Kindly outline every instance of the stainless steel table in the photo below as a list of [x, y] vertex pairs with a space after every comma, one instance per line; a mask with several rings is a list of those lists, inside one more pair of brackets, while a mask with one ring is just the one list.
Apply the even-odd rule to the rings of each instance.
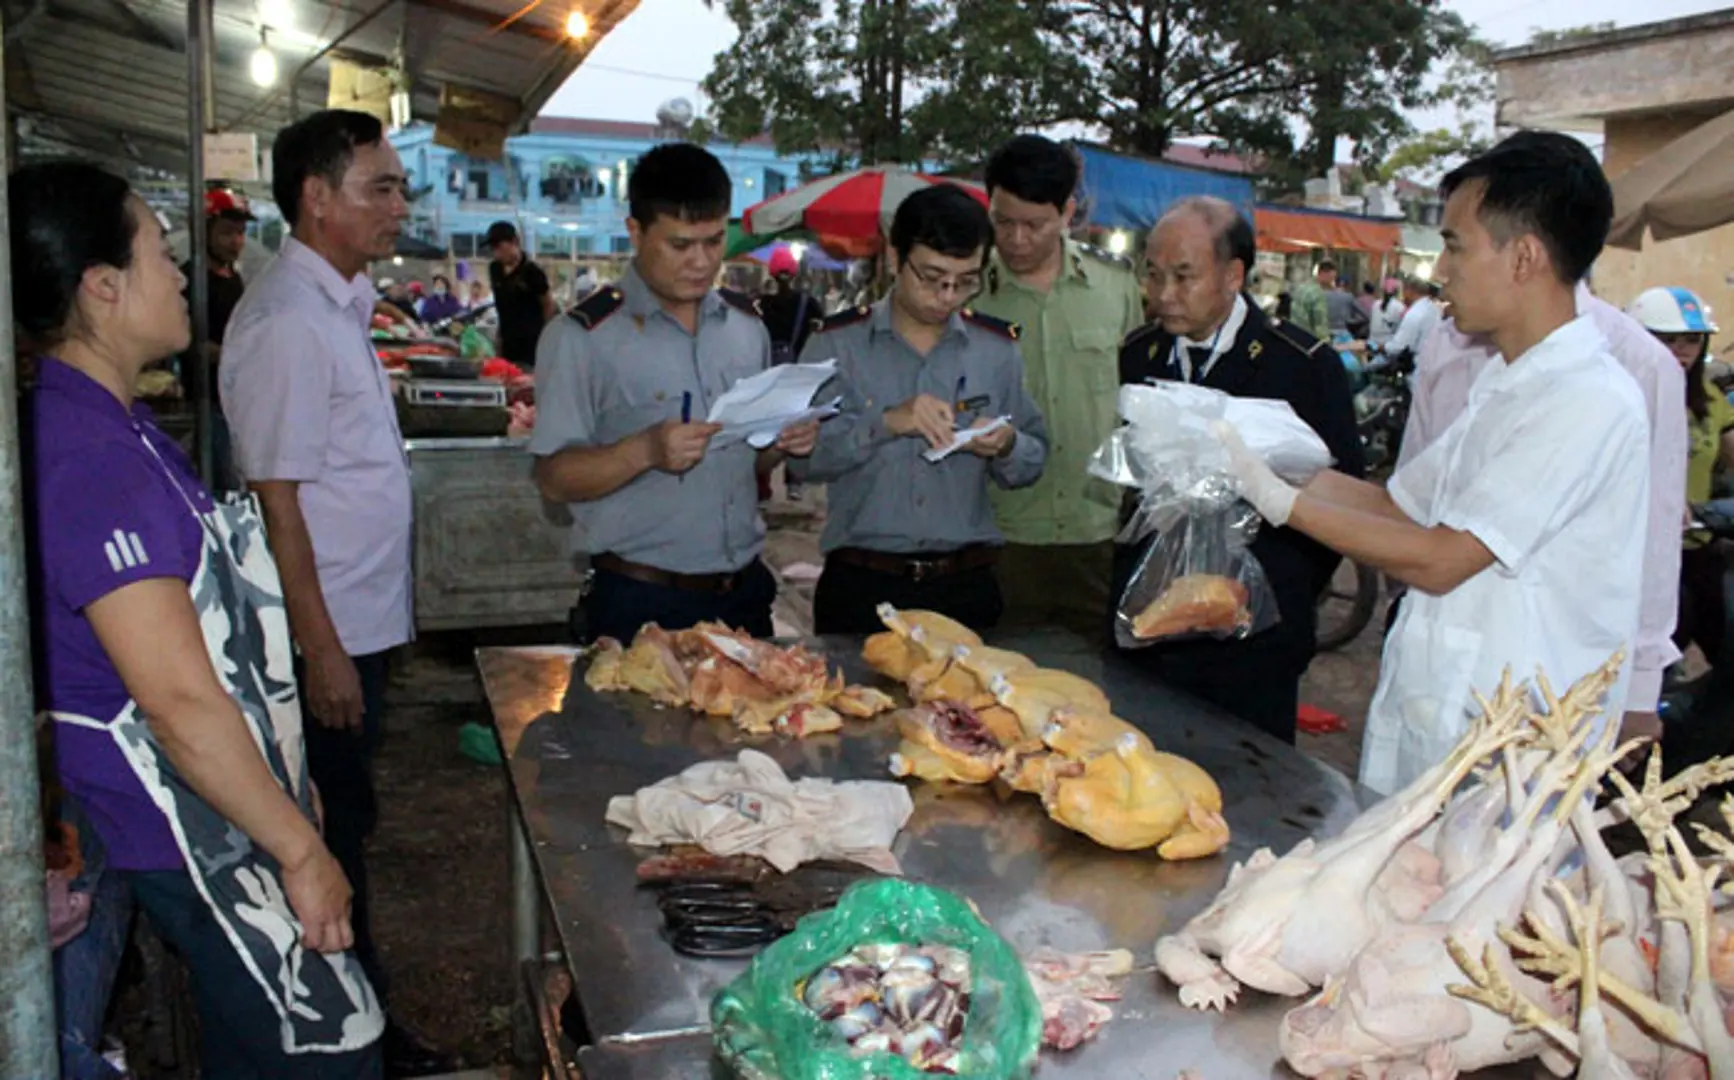
[[[1079, 950], [1125, 947], [1140, 960], [1113, 1021], [1096, 1040], [1068, 1054], [1043, 1056], [1041, 1076], [1173, 1079], [1179, 1069], [1196, 1068], [1209, 1080], [1283, 1076], [1275, 1044], [1277, 1020], [1292, 1003], [1253, 994], [1224, 1016], [1185, 1010], [1149, 966], [1156, 937], [1177, 928], [1219, 891], [1231, 862], [1264, 845], [1282, 852], [1309, 834], [1336, 832], [1361, 809], [1356, 791], [1342, 775], [1240, 723], [1157, 684], [1117, 659], [1104, 659], [1068, 633], [1004, 635], [993, 642], [1099, 682], [1121, 716], [1146, 731], [1158, 747], [1187, 757], [1211, 772], [1222, 788], [1235, 842], [1222, 858], [1167, 864], [1151, 852], [1115, 853], [1053, 823], [1030, 795], [1001, 802], [990, 789], [924, 784], [914, 788], [916, 811], [894, 848], [908, 876], [967, 895], [1016, 947]], [[569, 650], [482, 649], [478, 661], [506, 757], [512, 795], [519, 956], [538, 957], [538, 905], [545, 902], [591, 1036], [588, 1077], [709, 1076], [708, 1009], [711, 997], [745, 967], [742, 961], [699, 961], [676, 955], [660, 938], [656, 906], [636, 889], [634, 869], [642, 856], [604, 821], [606, 803], [706, 759], [732, 755], [748, 744], [771, 755], [792, 775], [881, 779], [897, 737], [888, 719], [850, 724], [840, 733], [796, 741], [744, 739], [726, 722], [655, 707], [641, 695], [592, 693], [574, 673]], [[826, 639], [830, 658], [858, 682], [877, 679], [859, 660], [859, 639]]]

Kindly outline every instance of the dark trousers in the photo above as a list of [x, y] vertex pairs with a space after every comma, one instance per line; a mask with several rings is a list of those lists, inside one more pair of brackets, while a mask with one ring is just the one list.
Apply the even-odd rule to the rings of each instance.
[[644, 624], [654, 622], [667, 630], [686, 629], [704, 621], [717, 621], [760, 638], [772, 637], [771, 607], [777, 593], [777, 581], [761, 561], [756, 559], [739, 573], [735, 586], [727, 592], [700, 591], [643, 582], [607, 570], [595, 569], [588, 594], [581, 601], [582, 615], [581, 640], [590, 641], [606, 636], [628, 644]]
[[906, 575], [885, 573], [828, 558], [814, 594], [814, 629], [817, 634], [869, 634], [885, 629], [875, 610], [881, 602], [900, 609], [933, 610], [978, 631], [997, 626], [1005, 608], [993, 568], [986, 566], [917, 581]]
[[1682, 650], [1695, 642], [1712, 665], [1720, 663], [1725, 645], [1727, 620], [1724, 577], [1727, 563], [1717, 545], [1707, 544], [1700, 547], [1682, 549], [1680, 596], [1674, 642]]
[[190, 971], [199, 1017], [201, 1040], [200, 1075], [206, 1080], [365, 1080], [384, 1076], [379, 1043], [348, 1053], [286, 1054], [281, 1047], [281, 1018], [238, 955], [186, 871], [134, 872], [125, 873], [138, 905], [151, 920], [159, 935], [179, 953]]
[[[373, 779], [373, 759], [381, 731], [389, 673], [389, 651], [353, 657], [361, 684], [364, 706], [361, 730], [328, 728], [304, 711], [304, 726], [309, 773], [320, 794], [324, 811], [324, 842], [347, 876], [353, 891], [351, 918], [354, 935], [354, 950], [383, 1007], [387, 1000], [387, 979], [372, 938], [365, 843], [377, 823], [377, 805]], [[297, 660], [297, 677], [305, 693], [304, 671]]]
[[1193, 674], [1180, 665], [1164, 664], [1161, 673], [1162, 680], [1191, 694], [1254, 726], [1277, 739], [1291, 745], [1296, 742], [1299, 678], [1276, 672], [1257, 673], [1249, 670], [1238, 677], [1225, 677], [1219, 672]]

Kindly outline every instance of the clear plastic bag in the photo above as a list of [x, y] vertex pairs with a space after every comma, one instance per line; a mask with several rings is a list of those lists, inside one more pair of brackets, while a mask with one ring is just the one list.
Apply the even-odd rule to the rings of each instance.
[[1261, 566], [1249, 550], [1261, 520], [1243, 501], [1226, 450], [1210, 428], [1219, 419], [1235, 425], [1246, 444], [1287, 481], [1301, 486], [1332, 462], [1323, 440], [1282, 401], [1234, 398], [1220, 391], [1182, 383], [1122, 386], [1118, 409], [1127, 423], [1111, 435], [1090, 461], [1092, 475], [1139, 491], [1139, 504], [1117, 540], [1137, 545], [1153, 535], [1116, 607], [1116, 640], [1124, 647], [1141, 647], [1160, 641], [1203, 635], [1237, 639], [1267, 629], [1279, 621], [1275, 598]]
[[879, 1053], [858, 1058], [802, 1000], [797, 989], [822, 968], [860, 945], [892, 943], [946, 945], [969, 953], [970, 993], [957, 1076], [979, 1080], [1020, 1080], [1030, 1074], [1039, 1049], [1043, 1020], [1040, 1006], [1019, 955], [962, 898], [931, 886], [887, 877], [851, 885], [834, 909], [804, 917], [793, 932], [773, 943], [755, 958], [748, 970], [718, 994], [711, 1007], [714, 1044], [720, 1057], [742, 1080], [928, 1080], [932, 1076], [894, 1054]]

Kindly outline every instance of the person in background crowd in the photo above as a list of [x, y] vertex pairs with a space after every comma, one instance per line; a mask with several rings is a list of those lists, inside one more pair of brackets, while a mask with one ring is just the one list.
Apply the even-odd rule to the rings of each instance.
[[[1611, 354], [1594, 318], [1580, 315], [1578, 284], [1602, 248], [1613, 214], [1612, 193], [1596, 159], [1580, 140], [1553, 132], [1520, 132], [1447, 175], [1439, 276], [1458, 331], [1485, 335], [1498, 355], [1471, 383], [1465, 408], [1432, 439], [1404, 439], [1405, 458], [1385, 488], [1326, 470], [1297, 492], [1247, 449], [1231, 427], [1222, 433], [1246, 498], [1271, 525], [1287, 525], [1410, 586], [1385, 646], [1380, 682], [1369, 712], [1359, 780], [1377, 793], [1391, 794], [1443, 759], [1470, 723], [1475, 692], [1488, 693], [1506, 672], [1544, 672], [1560, 690], [1605, 665], [1617, 651], [1631, 658], [1607, 697], [1608, 714], [1617, 717], [1627, 701], [1632, 669], [1646, 665], [1639, 619], [1651, 555], [1645, 551], [1653, 434], [1638, 387]], [[1669, 526], [1675, 558], [1682, 516], [1677, 505]]]
[[410, 296], [407, 283], [386, 276], [378, 281], [378, 298], [386, 305], [394, 309], [408, 322], [412, 323], [416, 321], [416, 307]]
[[1436, 290], [1431, 284], [1411, 275], [1403, 280], [1403, 295], [1406, 306], [1401, 322], [1384, 348], [1385, 355], [1400, 365], [1412, 366], [1418, 353], [1431, 336], [1442, 316], [1435, 296]]
[[536, 377], [537, 420], [529, 448], [535, 457], [534, 476], [544, 499], [572, 506], [575, 538], [592, 557], [593, 583], [580, 600], [583, 639], [607, 636], [628, 642], [647, 621], [675, 630], [713, 619], [760, 637], [771, 637], [776, 581], [759, 558], [765, 538], [756, 495], [756, 475], [770, 472], [785, 456], [811, 454], [820, 426], [815, 422], [787, 427], [772, 447], [756, 452], [743, 441], [712, 448], [719, 426], [701, 420], [730, 385], [771, 366], [770, 340], [752, 297], [713, 290], [726, 243], [732, 182], [719, 159], [697, 145], [668, 142], [645, 153], [629, 176], [629, 229], [635, 256], [619, 283], [599, 289], [543, 335]]
[[1319, 341], [1330, 342], [1332, 338], [1332, 324], [1328, 296], [1336, 291], [1337, 267], [1330, 259], [1324, 259], [1316, 266], [1313, 280], [1302, 283], [1294, 292], [1291, 321]]
[[1048, 462], [1035, 484], [997, 488], [990, 492], [998, 526], [1006, 541], [997, 567], [1007, 627], [1063, 626], [1097, 645], [1105, 644], [1108, 626], [1102, 615], [1108, 603], [1121, 490], [1086, 473], [1089, 458], [1118, 424], [1115, 391], [1118, 341], [1142, 322], [1143, 297], [1129, 261], [1069, 240], [1080, 168], [1071, 150], [1040, 135], [1019, 135], [991, 156], [985, 174], [995, 238], [982, 294], [974, 299], [975, 310], [1023, 327], [1017, 344], [1023, 358], [1024, 385], [1045, 420]]
[[430, 325], [460, 315], [463, 309], [462, 303], [452, 290], [450, 279], [442, 274], [437, 274], [432, 277], [431, 290], [418, 306], [418, 316], [422, 322]]
[[[759, 306], [772, 343], [772, 364], [795, 363], [814, 326], [824, 315], [811, 293], [796, 285], [801, 263], [788, 246], [779, 246], [770, 257], [768, 288], [759, 299]], [[790, 472], [785, 470], [785, 491], [790, 501], [799, 502], [804, 498], [804, 484]], [[765, 502], [772, 494], [770, 475], [761, 475], [759, 483], [760, 500]]]
[[1372, 281], [1364, 283], [1356, 302], [1363, 312], [1370, 317], [1372, 312], [1379, 302], [1378, 290]]
[[[1676, 286], [1647, 289], [1633, 303], [1627, 313], [1651, 333], [1684, 372], [1684, 395], [1689, 444], [1685, 480], [1685, 499], [1688, 510], [1713, 499], [1716, 473], [1734, 465], [1734, 404], [1708, 380], [1705, 369], [1711, 335], [1718, 329], [1701, 300], [1693, 292]], [[1726, 638], [1725, 561], [1706, 533], [1696, 530], [1685, 533], [1681, 554], [1678, 618], [1672, 638], [1680, 651], [1695, 643], [1711, 664], [1721, 663]], [[1660, 475], [1651, 482], [1664, 482]]]
[[1381, 347], [1386, 345], [1395, 334], [1406, 311], [1405, 305], [1399, 297], [1399, 282], [1394, 278], [1386, 278], [1383, 283], [1382, 295], [1368, 314], [1369, 324], [1367, 340], [1371, 345]]
[[492, 296], [485, 281], [478, 279], [470, 282], [467, 298], [466, 309], [472, 311], [492, 303]]
[[537, 358], [537, 346], [544, 327], [555, 316], [557, 308], [549, 281], [543, 270], [524, 253], [516, 227], [509, 222], [499, 221], [489, 228], [485, 238], [493, 256], [488, 268], [491, 288], [499, 319], [499, 355], [526, 371], [533, 371]]
[[[1232, 205], [1219, 199], [1189, 198], [1167, 211], [1148, 238], [1146, 287], [1158, 312], [1157, 321], [1130, 334], [1120, 352], [1120, 379], [1126, 383], [1181, 381], [1211, 387], [1232, 395], [1285, 401], [1321, 436], [1343, 474], [1359, 477], [1364, 465], [1347, 375], [1334, 350], [1291, 325], [1267, 319], [1245, 290], [1246, 275], [1257, 259], [1254, 228]], [[1287, 743], [1295, 740], [1300, 680], [1316, 652], [1316, 605], [1340, 561], [1338, 554], [1291, 529], [1261, 527], [1250, 549], [1264, 569], [1276, 598], [1281, 620], [1268, 630], [1241, 640], [1200, 639], [1125, 651], [1122, 655], [1169, 683], [1183, 688]], [[1127, 546], [1120, 553], [1118, 581], [1128, 581], [1144, 548]]]
[[[39, 704], [54, 720], [58, 781], [99, 833], [109, 868], [124, 876], [137, 903], [190, 969], [201, 1034], [199, 1070], [206, 1077], [373, 1078], [381, 1076], [381, 1010], [351, 944], [351, 886], [320, 834], [317, 796], [307, 774], [279, 581], [251, 502], [214, 502], [185, 456], [131, 395], [140, 370], [187, 347], [191, 334], [183, 284], [156, 214], [121, 179], [88, 164], [30, 165], [9, 177], [13, 310], [22, 338], [37, 350], [37, 380], [24, 405], [31, 587]], [[96, 978], [100, 966], [62, 965], [62, 974]]]
[[[307, 729], [307, 766], [323, 798], [325, 838], [354, 888], [355, 949], [383, 1003], [389, 1003], [389, 984], [372, 935], [364, 848], [378, 815], [371, 765], [383, 724], [391, 652], [413, 638], [411, 571], [412, 506], [409, 473], [386, 375], [374, 354], [368, 332], [372, 293], [365, 274], [370, 261], [390, 256], [408, 213], [405, 172], [377, 117], [352, 111], [326, 109], [280, 131], [273, 145], [274, 196], [291, 230], [276, 261], [256, 281], [233, 316], [222, 383], [241, 463], [264, 511], [293, 634], [301, 654], [295, 672], [314, 722]], [[387, 1025], [383, 1046], [387, 1072], [402, 1076], [449, 1070], [453, 1061], [394, 1022]]]
[[[824, 426], [811, 459], [791, 463], [791, 472], [831, 483], [829, 512], [821, 544], [826, 561], [813, 598], [816, 633], [871, 633], [881, 627], [877, 605], [935, 610], [979, 630], [996, 626], [1004, 607], [993, 569], [1002, 541], [988, 496], [990, 482], [1003, 488], [1027, 485], [1041, 475], [1046, 453], [1044, 419], [1026, 392], [1016, 326], [964, 307], [980, 288], [994, 231], [978, 199], [953, 184], [935, 184], [902, 201], [889, 231], [895, 269], [892, 292], [870, 308], [849, 310], [827, 319], [808, 347], [811, 360], [836, 357], [845, 413]], [[975, 437], [963, 449], [938, 462], [928, 462], [922, 453], [951, 446], [956, 430], [983, 426], [1001, 415], [1012, 422]]]
[[1326, 294], [1326, 303], [1332, 334], [1346, 333], [1352, 338], [1364, 340], [1367, 334], [1369, 323], [1367, 314], [1356, 301], [1348, 284], [1339, 279], [1335, 287]]
[[[245, 248], [247, 225], [255, 219], [242, 195], [223, 189], [207, 191], [205, 198], [207, 266], [207, 339], [205, 347], [209, 385], [215, 388], [223, 340], [230, 318], [244, 291], [244, 284], [237, 265]], [[213, 480], [219, 491], [240, 489], [242, 481], [235, 470], [231, 435], [219, 401], [212, 412], [212, 442]], [[190, 280], [193, 267], [190, 258], [182, 268], [182, 275]]]

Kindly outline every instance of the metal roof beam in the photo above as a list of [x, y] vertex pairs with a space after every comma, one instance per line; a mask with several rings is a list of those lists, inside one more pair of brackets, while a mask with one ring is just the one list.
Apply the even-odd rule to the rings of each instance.
[[425, 8], [456, 19], [498, 29], [498, 32], [534, 37], [549, 41], [563, 43], [569, 40], [562, 27], [551, 27], [523, 18], [507, 23], [509, 17], [471, 6], [460, 0], [408, 0], [412, 7]]

